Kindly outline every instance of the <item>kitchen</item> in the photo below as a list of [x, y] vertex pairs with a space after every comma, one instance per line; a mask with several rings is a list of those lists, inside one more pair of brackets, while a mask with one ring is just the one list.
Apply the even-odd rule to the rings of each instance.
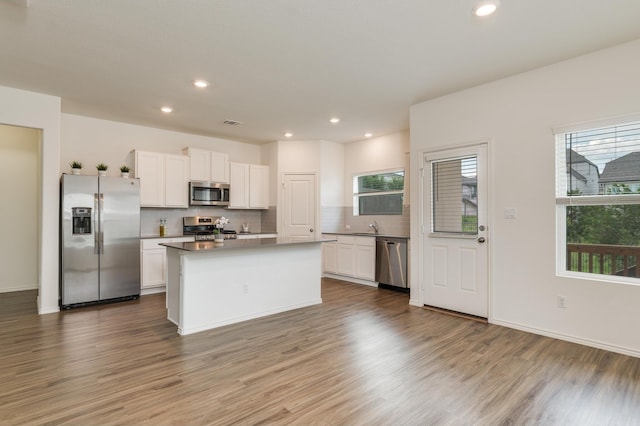
[[[317, 227], [318, 231], [333, 232], [367, 232], [370, 220], [377, 220], [380, 226], [380, 232], [386, 234], [408, 235], [408, 209], [400, 216], [353, 217], [349, 214], [351, 193], [343, 194], [350, 189], [350, 183], [344, 181], [344, 177], [375, 170], [406, 169], [408, 142], [408, 132], [365, 140], [347, 145], [320, 141], [316, 142], [282, 141], [262, 146], [206, 137], [67, 114], [61, 114], [61, 125], [60, 170], [69, 174], [71, 161], [80, 161], [84, 166], [82, 174], [95, 175], [94, 165], [100, 162], [110, 165], [107, 176], [119, 176], [119, 166], [125, 164], [135, 171], [135, 151], [154, 152], [178, 156], [183, 155], [185, 147], [193, 147], [227, 153], [231, 162], [262, 164], [262, 157], [276, 160], [270, 162], [270, 188], [276, 187], [276, 177], [285, 171], [294, 173], [301, 172], [315, 174], [321, 183], [315, 217], [320, 219]], [[146, 207], [141, 208], [141, 237], [146, 238], [159, 236], [160, 219], [166, 219], [167, 236], [182, 235], [182, 219], [186, 216], [225, 216], [231, 220], [228, 228], [240, 231], [241, 224], [246, 224], [252, 233], [276, 232], [278, 220], [278, 191], [272, 189], [269, 193], [269, 209], [228, 209], [221, 207], [208, 207], [168, 208]], [[162, 283], [156, 279], [156, 283], [143, 290], [143, 294], [164, 290]], [[287, 157], [288, 149], [293, 153]]]

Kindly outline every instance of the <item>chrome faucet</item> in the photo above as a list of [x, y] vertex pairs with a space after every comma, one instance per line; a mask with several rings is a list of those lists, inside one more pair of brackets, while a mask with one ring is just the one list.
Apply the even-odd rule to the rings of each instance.
[[379, 233], [378, 232], [378, 226], [376, 221], [373, 222], [368, 225], [370, 229], [373, 229], [375, 234]]

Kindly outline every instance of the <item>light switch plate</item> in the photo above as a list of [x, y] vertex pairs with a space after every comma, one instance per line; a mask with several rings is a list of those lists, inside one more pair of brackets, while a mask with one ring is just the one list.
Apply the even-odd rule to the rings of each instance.
[[516, 219], [517, 217], [517, 209], [515, 208], [505, 208], [504, 211], [504, 218], [507, 219]]

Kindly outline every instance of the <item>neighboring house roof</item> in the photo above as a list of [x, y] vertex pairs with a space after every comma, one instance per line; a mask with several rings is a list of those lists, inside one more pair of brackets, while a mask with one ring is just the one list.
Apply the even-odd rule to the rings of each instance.
[[587, 182], [587, 178], [580, 173], [573, 169], [568, 167], [569, 169], [568, 171], [573, 177], [586, 183]]
[[462, 185], [471, 186], [477, 186], [477, 178], [476, 176], [470, 177], [462, 175]]
[[605, 166], [599, 180], [600, 183], [610, 183], [614, 182], [619, 183], [640, 181], [640, 152], [633, 152], [608, 162]]
[[587, 163], [591, 165], [596, 168], [596, 170], [599, 175], [599, 170], [597, 165], [582, 155], [578, 153], [571, 149], [567, 149], [566, 155], [567, 159], [567, 164], [569, 164]]
[[463, 198], [462, 200], [463, 204], [467, 204], [476, 208], [477, 208], [477, 202], [467, 198]]

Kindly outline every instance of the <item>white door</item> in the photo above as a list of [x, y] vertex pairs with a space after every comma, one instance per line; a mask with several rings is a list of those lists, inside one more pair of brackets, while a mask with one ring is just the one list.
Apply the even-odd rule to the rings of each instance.
[[298, 240], [310, 240], [315, 239], [316, 233], [316, 202], [315, 175], [311, 174], [284, 174], [283, 215], [282, 217], [283, 223], [281, 234], [286, 237]]
[[422, 223], [423, 269], [423, 304], [487, 318], [488, 314], [488, 256], [487, 203], [487, 144], [428, 153], [424, 157]]

